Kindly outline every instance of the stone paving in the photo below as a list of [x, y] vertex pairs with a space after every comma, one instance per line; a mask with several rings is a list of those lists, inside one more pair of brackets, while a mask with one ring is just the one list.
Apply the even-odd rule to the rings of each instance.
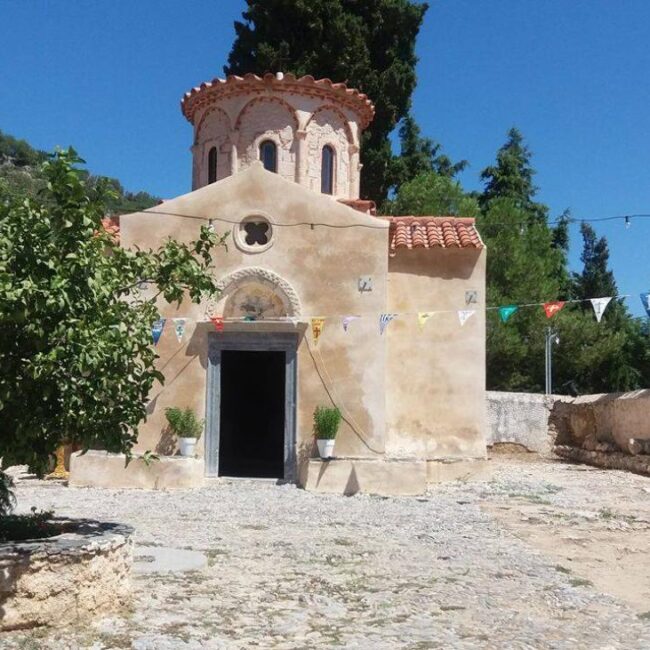
[[[425, 650], [431, 648], [584, 649], [650, 648], [650, 619], [648, 549], [650, 522], [650, 479], [618, 471], [607, 471], [550, 461], [497, 457], [491, 461], [492, 478], [481, 482], [456, 482], [433, 487], [425, 498], [340, 497], [311, 494], [293, 487], [258, 481], [224, 481], [199, 490], [160, 492], [77, 489], [30, 480], [19, 483], [19, 509], [55, 507], [57, 513], [125, 522], [136, 528], [136, 555], [144, 557], [153, 545], [201, 552], [207, 559], [202, 568], [187, 572], [140, 573], [135, 576], [133, 610], [75, 628], [13, 632], [0, 636], [0, 648], [131, 648], [135, 650], [269, 648], [287, 649], [340, 648]], [[612, 535], [611, 571], [616, 575], [617, 557], [631, 557], [641, 579], [631, 600], [606, 593], [581, 572], [580, 558], [590, 554], [589, 539], [601, 540], [592, 560], [607, 544]], [[539, 544], [551, 540], [545, 551]]]

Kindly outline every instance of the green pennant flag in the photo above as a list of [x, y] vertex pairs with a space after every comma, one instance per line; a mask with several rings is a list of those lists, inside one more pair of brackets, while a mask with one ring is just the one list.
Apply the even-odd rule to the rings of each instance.
[[510, 305], [504, 306], [499, 308], [499, 314], [501, 319], [503, 323], [506, 323], [509, 319], [518, 309], [517, 305]]

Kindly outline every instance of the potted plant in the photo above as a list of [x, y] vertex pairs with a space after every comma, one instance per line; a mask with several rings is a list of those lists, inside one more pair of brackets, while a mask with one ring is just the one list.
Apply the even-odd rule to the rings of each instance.
[[319, 453], [322, 459], [332, 458], [335, 444], [335, 440], [342, 417], [340, 410], [336, 407], [326, 407], [318, 406], [314, 412], [314, 427]]
[[178, 439], [180, 450], [180, 454], [185, 457], [194, 457], [196, 442], [203, 430], [203, 420], [199, 420], [192, 409], [188, 408], [183, 409], [176, 407], [170, 407], [165, 410], [165, 414], [171, 431]]

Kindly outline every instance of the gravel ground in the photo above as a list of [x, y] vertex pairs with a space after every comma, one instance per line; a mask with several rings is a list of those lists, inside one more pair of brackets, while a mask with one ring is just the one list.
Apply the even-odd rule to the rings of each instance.
[[[0, 634], [0, 648], [132, 648], [136, 650], [219, 648], [267, 648], [306, 649], [325, 647], [373, 649], [484, 648], [603, 648], [650, 648], [650, 620], [648, 546], [650, 523], [650, 478], [550, 461], [497, 457], [491, 461], [492, 479], [480, 482], [456, 482], [433, 487], [425, 498], [340, 497], [319, 495], [262, 481], [224, 481], [199, 490], [156, 492], [78, 489], [31, 480], [19, 483], [19, 509], [54, 507], [57, 513], [125, 522], [137, 528], [136, 553], [146, 554], [146, 546], [164, 546], [204, 552], [208, 568], [190, 572], [135, 576], [133, 611], [75, 629]], [[598, 565], [617, 577], [617, 562], [625, 556], [636, 570], [632, 597], [626, 598], [625, 573], [603, 585], [614, 585], [608, 593], [600, 587]]]

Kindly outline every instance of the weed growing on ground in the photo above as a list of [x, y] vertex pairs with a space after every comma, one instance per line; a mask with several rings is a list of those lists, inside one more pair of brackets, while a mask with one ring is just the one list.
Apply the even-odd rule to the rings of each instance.
[[609, 520], [614, 519], [615, 515], [611, 509], [607, 508], [602, 508], [599, 512], [599, 517], [604, 520]]
[[617, 520], [621, 520], [626, 522], [630, 524], [636, 522], [636, 517], [629, 515], [625, 515], [612, 511], [609, 507], [601, 508], [598, 514], [599, 518], [605, 521]]
[[521, 498], [533, 503], [541, 505], [552, 505], [548, 499], [543, 498], [540, 494], [533, 493], [511, 492], [506, 495], [511, 498]]
[[579, 587], [583, 586], [588, 587], [593, 587], [593, 583], [589, 580], [588, 579], [576, 578], [570, 578], [569, 583], [574, 587]]

